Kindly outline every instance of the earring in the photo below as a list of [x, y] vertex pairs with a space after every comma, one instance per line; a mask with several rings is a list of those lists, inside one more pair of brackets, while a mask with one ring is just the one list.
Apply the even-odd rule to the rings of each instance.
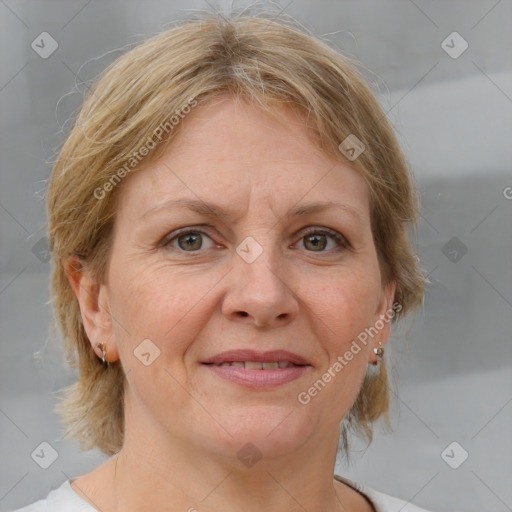
[[97, 345], [96, 343], [96, 348], [98, 348], [101, 350], [102, 354], [102, 363], [107, 365], [108, 367], [108, 362], [106, 358], [107, 356], [106, 344], [104, 343], [98, 343]]
[[373, 348], [373, 351], [376, 355], [378, 359], [377, 361], [373, 362], [374, 367], [375, 366], [379, 364], [379, 363], [382, 359], [384, 354], [384, 349], [382, 348], [382, 344], [383, 343], [379, 342], [379, 347], [377, 348]]

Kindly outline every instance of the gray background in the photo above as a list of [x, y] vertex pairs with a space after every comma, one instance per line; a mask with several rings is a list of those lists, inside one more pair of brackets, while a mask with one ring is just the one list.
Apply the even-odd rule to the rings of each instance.
[[[512, 225], [512, 70], [511, 1], [501, 1], [313, 1], [289, 0], [274, 6], [276, 17], [282, 8], [343, 51], [361, 60], [368, 70], [367, 75], [397, 131], [417, 179], [423, 207], [415, 241], [422, 267], [430, 280], [423, 305], [414, 318], [394, 332], [386, 354], [393, 388], [392, 421], [395, 433], [387, 434], [377, 426], [373, 443], [366, 451], [355, 440], [351, 465], [339, 460], [336, 472], [426, 508], [441, 511], [512, 511], [512, 344], [512, 273], [510, 264]], [[81, 453], [75, 443], [62, 440], [51, 394], [73, 381], [73, 374], [64, 368], [56, 339], [47, 337], [51, 311], [48, 302], [49, 265], [44, 254], [45, 216], [43, 198], [52, 159], [69, 128], [68, 118], [81, 102], [86, 82], [119, 55], [123, 48], [157, 32], [185, 14], [181, 9], [229, 9], [229, 2], [37, 1], [0, 0], [0, 130], [0, 228], [1, 232], [0, 275], [0, 510], [7, 511], [43, 497], [66, 478], [87, 472], [104, 459], [97, 451]], [[30, 456], [41, 442], [49, 442], [59, 456], [45, 471]], [[440, 44], [455, 30], [470, 44], [457, 59], [447, 54]], [[30, 47], [46, 31], [59, 43], [55, 53], [44, 59]], [[458, 443], [446, 458], [441, 455], [452, 442]], [[463, 449], [470, 455], [456, 470], [449, 466], [462, 462]], [[448, 39], [454, 51], [461, 45]]]

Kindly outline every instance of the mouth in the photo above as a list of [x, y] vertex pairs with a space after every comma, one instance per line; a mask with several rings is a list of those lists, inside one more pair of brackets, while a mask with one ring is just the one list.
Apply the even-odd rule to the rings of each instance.
[[225, 365], [231, 365], [237, 367], [243, 367], [247, 369], [262, 370], [268, 370], [282, 368], [286, 368], [292, 366], [306, 366], [310, 365], [307, 359], [297, 354], [284, 350], [278, 350], [262, 352], [254, 350], [244, 349], [226, 351], [218, 354], [204, 361], [203, 364]]
[[247, 370], [274, 370], [294, 367], [305, 366], [309, 365], [298, 365], [286, 360], [281, 360], [279, 361], [268, 362], [248, 361], [228, 361], [220, 363], [202, 363], [205, 364], [220, 367], [224, 367], [228, 366], [232, 367], [243, 368]]
[[303, 356], [285, 351], [260, 352], [248, 350], [235, 350], [216, 355], [201, 363], [218, 376], [223, 379], [247, 388], [258, 389], [273, 388], [292, 381], [304, 375], [311, 366]]

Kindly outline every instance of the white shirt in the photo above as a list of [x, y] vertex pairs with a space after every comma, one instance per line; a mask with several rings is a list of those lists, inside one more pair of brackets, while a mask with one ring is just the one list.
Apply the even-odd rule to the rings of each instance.
[[[46, 498], [12, 512], [99, 512], [80, 497], [72, 488], [70, 484], [70, 480], [66, 480], [60, 487], [50, 492]], [[334, 478], [348, 485], [366, 497], [372, 504], [377, 512], [429, 512], [424, 509], [419, 508], [403, 500], [393, 497], [371, 488], [363, 486], [344, 477], [334, 474]]]

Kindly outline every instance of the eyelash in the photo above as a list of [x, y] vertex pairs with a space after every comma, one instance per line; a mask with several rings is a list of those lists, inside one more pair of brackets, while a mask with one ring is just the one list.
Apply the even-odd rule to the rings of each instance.
[[[336, 242], [337, 246], [335, 249], [319, 251], [306, 251], [313, 253], [317, 252], [320, 253], [330, 253], [341, 250], [350, 248], [350, 245], [344, 236], [337, 232], [326, 228], [306, 228], [306, 231], [302, 235], [300, 239], [301, 240], [306, 237], [314, 234], [319, 235], [326, 235], [332, 238]], [[192, 233], [204, 235], [211, 239], [208, 234], [198, 228], [191, 227], [187, 228], [184, 228], [165, 237], [159, 245], [159, 247], [165, 248], [169, 248], [172, 242], [182, 236]], [[180, 252], [192, 254], [202, 252], [201, 250], [193, 251], [188, 251], [178, 248], [173, 247], [171, 248]]]

